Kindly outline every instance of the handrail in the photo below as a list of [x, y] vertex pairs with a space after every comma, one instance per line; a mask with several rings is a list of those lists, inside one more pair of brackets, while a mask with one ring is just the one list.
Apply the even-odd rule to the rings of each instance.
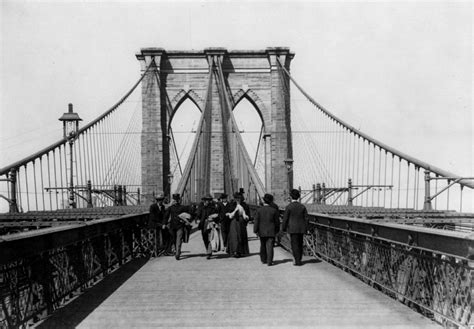
[[[60, 140], [25, 158], [5, 167], [0, 168], [0, 175], [6, 175], [13, 168], [17, 168], [22, 166], [50, 152], [59, 146], [68, 143], [68, 138], [64, 138]], [[151, 63], [145, 71], [138, 80], [128, 92], [115, 104], [108, 110], [96, 119], [91, 122], [78, 130], [78, 135], [82, 134], [97, 123], [101, 121], [115, 110], [125, 101], [136, 88], [143, 79], [147, 73], [151, 65]]]
[[379, 141], [360, 131], [334, 115], [317, 102], [299, 85], [282, 64], [279, 58], [277, 56], [277, 62], [289, 78], [306, 98], [321, 111], [339, 124], [353, 133], [384, 150], [389, 152], [410, 163], [412, 163], [416, 166], [445, 177], [453, 177], [456, 179], [461, 179], [458, 184], [474, 189], [474, 183], [468, 182], [461, 182], [462, 177], [451, 173], [408, 155], [389, 146]]

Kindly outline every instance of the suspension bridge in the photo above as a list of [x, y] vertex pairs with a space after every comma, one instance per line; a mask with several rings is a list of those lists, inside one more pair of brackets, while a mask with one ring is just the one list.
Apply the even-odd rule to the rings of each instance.
[[[0, 170], [0, 197], [8, 206], [8, 212], [0, 214], [0, 276], [1, 298], [0, 327], [11, 328], [64, 320], [67, 306], [87, 298], [89, 292], [134, 268], [123, 290], [114, 287], [119, 297], [111, 304], [102, 304], [84, 320], [83, 327], [104, 326], [107, 312], [115, 325], [172, 326], [312, 326], [316, 323], [323, 326], [437, 326], [473, 327], [472, 298], [474, 283], [474, 214], [464, 209], [472, 209], [474, 178], [451, 173], [400, 151], [356, 129], [319, 104], [292, 76], [290, 67], [294, 56], [290, 49], [277, 47], [254, 51], [208, 48], [201, 51], [168, 51], [161, 48], [144, 48], [136, 56], [141, 66], [139, 78], [118, 102], [92, 122], [81, 126], [81, 118], [71, 104], [60, 119], [64, 126], [63, 139]], [[242, 191], [254, 211], [265, 193], [272, 193], [281, 209], [287, 204], [288, 192], [298, 187], [310, 214], [310, 232], [305, 237], [306, 264], [302, 273], [284, 265], [289, 245], [286, 236], [280, 235], [282, 277], [254, 266], [252, 256], [233, 263], [223, 259], [217, 269], [222, 276], [231, 278], [239, 267], [249, 279], [269, 275], [277, 281], [289, 277], [302, 285], [289, 290], [277, 286], [269, 287], [267, 293], [275, 298], [272, 308], [263, 298], [247, 293], [256, 286], [241, 277], [232, 278], [230, 285], [217, 285], [217, 302], [208, 295], [210, 308], [198, 303], [197, 295], [189, 292], [214, 275], [195, 257], [176, 265], [161, 255], [154, 228], [148, 225], [148, 209], [155, 195], [179, 193], [185, 204], [198, 204], [203, 196]], [[130, 304], [131, 317], [125, 317], [117, 304], [128, 302], [126, 290], [133, 289], [137, 301], [146, 298], [148, 284], [156, 278], [158, 284], [174, 288], [158, 290], [171, 303], [149, 312], [135, 310], [143, 305]], [[350, 298], [349, 305], [366, 305], [383, 316], [370, 316], [357, 308], [348, 308], [346, 294], [326, 288], [323, 294], [312, 286], [312, 278], [358, 291]], [[261, 128], [257, 131], [247, 131], [239, 125], [238, 110], [243, 103], [253, 109], [252, 123]], [[222, 315], [203, 321], [195, 314], [183, 320], [176, 319], [175, 308], [191, 312], [190, 304], [209, 316], [216, 307]], [[330, 300], [353, 313], [345, 323], [338, 312], [313, 303], [317, 300]], [[270, 318], [242, 307], [243, 299], [232, 300], [232, 284], [238, 284], [242, 298], [262, 312], [270, 309]], [[288, 319], [284, 320], [285, 295], [303, 311], [303, 316], [291, 311]], [[192, 284], [182, 285], [170, 279], [176, 271], [183, 271], [185, 265], [189, 276], [179, 277]], [[219, 302], [240, 310], [247, 320], [219, 308]], [[189, 256], [202, 253], [195, 244], [189, 243]], [[144, 253], [155, 257], [146, 263], [139, 263]], [[193, 270], [206, 275], [197, 281]], [[295, 290], [305, 297], [299, 302]]]

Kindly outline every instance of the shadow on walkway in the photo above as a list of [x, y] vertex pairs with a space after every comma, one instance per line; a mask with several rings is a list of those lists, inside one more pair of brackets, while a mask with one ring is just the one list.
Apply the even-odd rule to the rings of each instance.
[[123, 266], [89, 289], [65, 306], [57, 310], [48, 318], [35, 328], [48, 329], [52, 328], [65, 329], [74, 328], [90, 314], [105, 300], [111, 295], [126, 281], [142, 267], [149, 260], [144, 258], [133, 260]]

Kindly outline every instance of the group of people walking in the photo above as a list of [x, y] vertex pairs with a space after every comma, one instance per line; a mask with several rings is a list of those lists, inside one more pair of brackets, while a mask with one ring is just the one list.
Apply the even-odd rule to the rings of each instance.
[[[166, 255], [174, 255], [176, 260], [180, 260], [182, 243], [188, 240], [192, 225], [192, 221], [196, 220], [200, 231], [206, 252], [206, 258], [211, 259], [213, 252], [226, 251], [229, 256], [238, 257], [249, 255], [249, 249], [247, 229], [247, 224], [251, 220], [250, 209], [245, 200], [242, 192], [236, 192], [231, 201], [226, 194], [221, 194], [216, 203], [210, 195], [202, 196], [202, 201], [197, 207], [182, 205], [180, 194], [173, 194], [170, 207], [165, 207], [164, 202], [165, 197], [161, 195], [156, 196], [156, 200], [150, 207], [150, 225], [156, 228], [157, 235], [162, 247], [162, 252]], [[273, 195], [265, 194], [263, 198], [263, 205], [256, 210], [254, 218], [254, 232], [260, 240], [260, 261], [269, 266], [273, 265], [273, 248], [276, 237], [280, 230], [280, 214], [278, 206], [273, 202]], [[284, 210], [281, 231], [289, 233], [294, 260], [293, 265], [301, 265], [303, 249], [303, 236], [308, 228], [307, 208], [299, 202], [300, 194], [299, 190], [294, 189], [289, 193], [292, 201]]]

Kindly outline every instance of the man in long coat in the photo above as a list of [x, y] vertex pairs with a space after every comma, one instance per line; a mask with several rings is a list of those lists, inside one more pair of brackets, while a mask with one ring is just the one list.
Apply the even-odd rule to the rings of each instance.
[[210, 234], [211, 228], [207, 227], [210, 222], [218, 223], [219, 222], [217, 205], [213, 201], [212, 195], [207, 195], [201, 198], [203, 202], [200, 206], [198, 210], [197, 217], [199, 221], [198, 227], [201, 231], [202, 237], [205, 247], [206, 251], [207, 259], [210, 259], [212, 255], [212, 247], [210, 244]]
[[254, 221], [254, 231], [260, 239], [260, 257], [262, 264], [272, 265], [273, 261], [273, 249], [275, 237], [279, 230], [280, 224], [279, 215], [279, 211], [272, 206], [273, 200], [273, 196], [270, 194], [265, 194], [263, 198], [264, 205], [257, 209]]
[[175, 247], [175, 256], [176, 260], [180, 259], [181, 252], [181, 248], [186, 227], [191, 225], [190, 221], [183, 216], [179, 216], [184, 213], [193, 214], [193, 210], [191, 206], [185, 206], [181, 204], [181, 199], [180, 194], [172, 194], [173, 202], [171, 206], [167, 208], [166, 212], [165, 217], [168, 221], [168, 223]]
[[303, 236], [307, 231], [309, 222], [306, 207], [298, 201], [300, 197], [300, 192], [296, 189], [292, 189], [290, 192], [290, 196], [292, 200], [286, 207], [283, 216], [282, 231], [290, 234], [291, 247], [294, 259], [293, 265], [299, 266], [302, 265], [303, 245]]
[[232, 212], [235, 208], [235, 204], [228, 201], [228, 195], [224, 193], [220, 196], [221, 201], [218, 204], [218, 208], [219, 216], [221, 227], [221, 232], [223, 240], [224, 248], [227, 248], [228, 235], [229, 233], [231, 219], [225, 214]]
[[165, 211], [164, 200], [165, 198], [163, 194], [158, 194], [155, 198], [155, 202], [150, 206], [149, 211], [149, 220], [150, 228], [156, 228], [156, 239], [160, 249], [162, 249], [158, 252], [168, 254], [171, 252], [171, 238], [167, 224], [165, 218]]

